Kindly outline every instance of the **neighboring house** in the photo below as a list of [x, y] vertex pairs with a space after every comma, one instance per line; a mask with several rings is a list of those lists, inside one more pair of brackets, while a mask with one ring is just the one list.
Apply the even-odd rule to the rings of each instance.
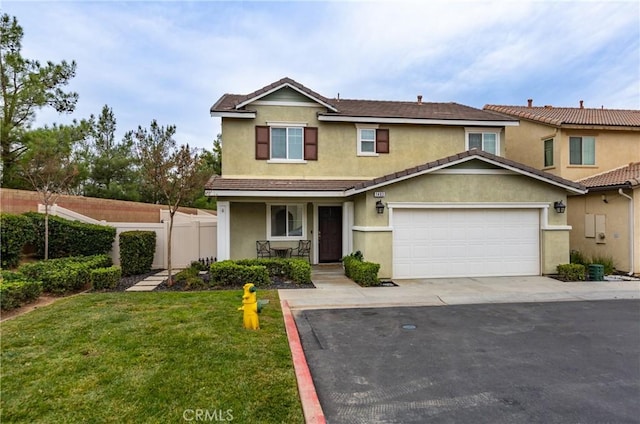
[[485, 105], [484, 110], [498, 112], [520, 120], [520, 125], [516, 127], [507, 127], [505, 139], [505, 157], [570, 180], [575, 181], [625, 165], [634, 160], [640, 160], [640, 110], [593, 109], [581, 107], [576, 108], [547, 106], [534, 107], [530, 99], [527, 106]]
[[[501, 113], [507, 116], [520, 119], [520, 127], [506, 127], [505, 142], [505, 154], [509, 159], [521, 162], [556, 175], [585, 184], [589, 190], [589, 195], [568, 198], [567, 207], [568, 224], [574, 228], [571, 234], [571, 249], [580, 251], [588, 256], [612, 257], [618, 270], [638, 272], [638, 255], [640, 248], [636, 248], [635, 260], [631, 260], [632, 241], [634, 237], [631, 233], [635, 229], [635, 246], [639, 246], [638, 224], [631, 225], [640, 221], [640, 206], [627, 210], [627, 204], [638, 204], [637, 185], [627, 183], [636, 179], [633, 162], [640, 161], [640, 110], [591, 109], [583, 107], [582, 101], [579, 108], [545, 106], [534, 107], [530, 99], [527, 106], [486, 105], [483, 110]], [[601, 201], [602, 194], [606, 195], [607, 203]]]
[[618, 270], [634, 273], [640, 273], [640, 161], [581, 180], [589, 190], [586, 195], [570, 198], [567, 209], [567, 219], [574, 224], [571, 233], [571, 247], [590, 257], [613, 257]]
[[554, 211], [554, 203], [567, 201], [567, 194], [583, 194], [587, 190], [582, 185], [504, 158], [504, 130], [518, 125], [518, 119], [453, 103], [412, 102], [335, 99], [327, 98], [286, 77], [247, 95], [224, 94], [211, 108], [211, 116], [222, 118], [222, 176], [215, 176], [206, 184], [206, 194], [218, 198], [218, 259], [256, 257], [256, 240], [269, 240], [272, 247], [295, 247], [299, 240], [312, 240], [312, 263], [336, 262], [353, 251], [361, 251], [366, 260], [381, 264], [380, 278], [412, 278], [542, 274], [555, 272], [557, 264], [569, 261], [569, 229], [565, 214]]

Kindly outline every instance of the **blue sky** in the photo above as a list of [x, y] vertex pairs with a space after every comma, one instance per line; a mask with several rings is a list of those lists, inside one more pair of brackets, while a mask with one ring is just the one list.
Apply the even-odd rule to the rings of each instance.
[[76, 110], [70, 117], [46, 110], [39, 113], [35, 126], [98, 115], [104, 103], [112, 107], [118, 123], [118, 136], [141, 125], [146, 128], [156, 118], [161, 125], [177, 125], [176, 141], [209, 149], [220, 128], [220, 118], [210, 118], [209, 108], [224, 93], [247, 94], [287, 75], [326, 97], [386, 100], [413, 100], [421, 93], [424, 101], [455, 102], [481, 108], [486, 104], [526, 104], [527, 98], [534, 98], [534, 105], [576, 106], [583, 99], [586, 107], [629, 109], [640, 109], [640, 2], [568, 1], [300, 1], [296, 2], [206, 1], [179, 2], [159, 1], [139, 1], [135, 2], [89, 1], [40, 2], [3, 0], [2, 12], [15, 16], [24, 30], [23, 56], [42, 61], [76, 60], [78, 72], [68, 88], [80, 94]]

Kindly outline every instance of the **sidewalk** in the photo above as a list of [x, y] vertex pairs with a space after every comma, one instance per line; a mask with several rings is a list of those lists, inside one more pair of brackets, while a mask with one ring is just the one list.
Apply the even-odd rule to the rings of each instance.
[[[152, 291], [165, 280], [168, 278], [168, 270], [163, 270], [152, 275], [147, 277], [143, 280], [128, 288], [124, 291], [133, 292], [145, 292]], [[173, 275], [179, 271], [180, 270], [173, 270]]]
[[567, 301], [618, 299], [640, 299], [640, 281], [611, 281], [563, 282], [547, 277], [538, 276], [526, 277], [497, 277], [394, 280], [398, 287], [361, 287], [344, 276], [342, 265], [317, 265], [312, 267], [312, 280], [317, 289], [279, 290], [280, 299], [287, 301], [291, 309], [323, 309], [398, 306], [436, 306], [460, 304], [505, 303]]

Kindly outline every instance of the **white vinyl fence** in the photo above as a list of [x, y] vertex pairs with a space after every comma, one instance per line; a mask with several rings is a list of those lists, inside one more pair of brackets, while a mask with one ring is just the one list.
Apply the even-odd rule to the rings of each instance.
[[[217, 216], [199, 210], [197, 215], [193, 215], [175, 212], [172, 236], [172, 268], [186, 268], [192, 261], [207, 258], [211, 260], [217, 257]], [[120, 265], [119, 234], [126, 231], [154, 231], [156, 235], [156, 247], [152, 269], [165, 269], [168, 265], [168, 257], [167, 246], [169, 230], [169, 213], [165, 210], [160, 211], [161, 223], [136, 223], [99, 221], [53, 204], [49, 209], [49, 213], [63, 218], [87, 223], [112, 226], [116, 228], [116, 237], [110, 253], [115, 265]], [[39, 212], [44, 213], [44, 205], [39, 205]]]

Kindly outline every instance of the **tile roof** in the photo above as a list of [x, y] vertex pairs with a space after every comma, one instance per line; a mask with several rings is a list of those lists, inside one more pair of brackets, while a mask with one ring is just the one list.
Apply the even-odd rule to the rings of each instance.
[[504, 121], [511, 121], [515, 122], [519, 120], [497, 113], [478, 109], [452, 102], [448, 103], [366, 100], [342, 99], [329, 99], [311, 90], [299, 83], [289, 78], [284, 78], [246, 95], [234, 94], [225, 94], [211, 107], [210, 112], [222, 112], [251, 113], [255, 111], [245, 108], [235, 108], [253, 98], [257, 97], [285, 84], [293, 86], [302, 92], [325, 103], [335, 109], [319, 114], [325, 116], [369, 117], [380, 118], [396, 118], [442, 120]]
[[256, 179], [234, 178], [226, 178], [215, 175], [205, 184], [205, 189], [210, 190], [233, 191], [344, 191], [363, 181], [364, 180], [341, 180], [319, 179]]
[[537, 169], [484, 151], [473, 149], [464, 152], [414, 167], [363, 182], [353, 187], [357, 190], [376, 185], [415, 174], [435, 168], [444, 167], [449, 164], [454, 163], [462, 159], [469, 158], [483, 158], [526, 173], [531, 174], [546, 180], [552, 181], [558, 184], [576, 189], [582, 191], [586, 190], [583, 185]]
[[550, 106], [539, 107], [496, 105], [485, 105], [483, 109], [508, 115], [514, 117], [536, 121], [556, 126], [571, 125], [629, 127], [640, 127], [640, 110], [605, 109], [583, 108], [556, 107]]
[[427, 171], [453, 164], [464, 159], [482, 158], [562, 186], [580, 191], [585, 191], [584, 185], [557, 176], [520, 163], [485, 152], [474, 149], [421, 165], [369, 180], [337, 180], [273, 179], [248, 179], [226, 178], [214, 175], [205, 186], [206, 190], [225, 191], [344, 191], [350, 190], [365, 191], [370, 187], [386, 183], [390, 183]]
[[622, 186], [635, 186], [640, 185], [640, 162], [635, 162], [627, 165], [580, 180], [579, 182], [589, 188], [617, 187]]

